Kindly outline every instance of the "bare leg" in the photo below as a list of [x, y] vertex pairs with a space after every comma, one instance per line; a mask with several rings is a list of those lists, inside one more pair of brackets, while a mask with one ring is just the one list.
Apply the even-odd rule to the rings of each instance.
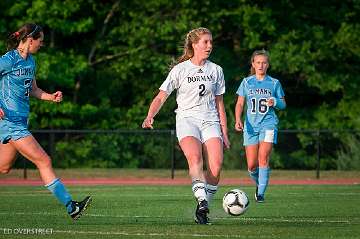
[[245, 146], [245, 147], [247, 162], [248, 171], [250, 176], [257, 186], [258, 186], [259, 182], [259, 173], [258, 164], [259, 166], [258, 157], [258, 152], [259, 144], [253, 144], [255, 145], [251, 145]]
[[0, 144], [0, 173], [4, 173], [5, 174], [9, 172], [12, 166], [16, 159], [16, 154], [17, 152], [15, 147], [9, 143], [7, 144]]
[[269, 165], [270, 154], [272, 150], [272, 143], [264, 142], [260, 142], [258, 159], [259, 163], [259, 176], [258, 195], [260, 195], [263, 199], [267, 187], [268, 185], [270, 172]]
[[267, 167], [269, 166], [269, 162], [270, 156], [272, 149], [273, 145], [272, 143], [264, 142], [260, 142], [258, 156], [259, 167]]
[[246, 155], [248, 171], [255, 171], [258, 166], [258, 149], [259, 145], [257, 144], [253, 144], [255, 145], [249, 145], [245, 146]]
[[[56, 178], [51, 162], [50, 158], [32, 135], [14, 141], [10, 141], [10, 144], [15, 148], [25, 157], [35, 164], [39, 170], [42, 179], [44, 183], [48, 190], [52, 192], [55, 197], [67, 208], [68, 214], [74, 210], [71, 195], [67, 191], [65, 187], [60, 180]], [[75, 218], [79, 215], [74, 215]]]
[[189, 174], [192, 179], [196, 179], [199, 180], [204, 181], [203, 166], [202, 149], [202, 145], [200, 141], [194, 137], [189, 136], [184, 138], [180, 141], [180, 145], [182, 150], [183, 151], [188, 163], [189, 169]]
[[11, 140], [9, 143], [15, 148], [25, 157], [35, 164], [39, 170], [42, 179], [45, 185], [46, 185], [54, 181], [56, 178], [54, 171], [52, 167], [51, 160], [47, 154], [32, 135], [28, 136], [15, 141]]
[[220, 138], [211, 138], [204, 143], [204, 156], [206, 160], [207, 164], [207, 171], [205, 176], [206, 180], [206, 182], [212, 185], [217, 185], [219, 181], [223, 160], [223, 149], [222, 142]]
[[207, 213], [209, 213], [207, 198], [206, 189], [206, 184], [204, 180], [203, 165], [202, 148], [202, 144], [196, 137], [188, 136], [180, 140], [180, 145], [183, 151], [188, 163], [189, 167], [189, 173], [192, 179], [192, 190], [195, 197], [197, 201], [197, 205], [195, 213], [195, 221], [199, 224], [207, 224], [208, 222]]
[[220, 179], [220, 175], [223, 161], [223, 143], [221, 139], [219, 138], [211, 138], [204, 143], [203, 148], [204, 152], [204, 156], [206, 160], [207, 166], [207, 170], [205, 175], [206, 181], [206, 185], [207, 199], [208, 203], [210, 203], [215, 195], [218, 189], [218, 184]]
[[180, 141], [180, 145], [183, 151], [188, 163], [189, 167], [189, 174], [192, 180], [192, 190], [194, 195], [198, 202], [204, 201], [206, 198], [206, 188], [204, 175], [203, 170], [202, 146], [201, 142], [197, 139], [191, 136], [187, 136]]

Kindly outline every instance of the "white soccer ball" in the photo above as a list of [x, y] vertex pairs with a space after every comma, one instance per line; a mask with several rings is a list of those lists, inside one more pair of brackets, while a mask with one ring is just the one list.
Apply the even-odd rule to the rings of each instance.
[[225, 193], [225, 194], [223, 198], [223, 207], [226, 213], [233, 216], [239, 216], [245, 213], [249, 206], [249, 201], [248, 197], [245, 192], [239, 189], [233, 189]]

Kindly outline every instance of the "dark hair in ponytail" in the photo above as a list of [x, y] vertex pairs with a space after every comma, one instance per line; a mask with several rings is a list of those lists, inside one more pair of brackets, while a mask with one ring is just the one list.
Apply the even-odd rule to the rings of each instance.
[[43, 31], [42, 27], [36, 24], [32, 23], [27, 23], [20, 28], [15, 32], [11, 33], [8, 37], [7, 44], [7, 51], [17, 48], [19, 44], [21, 41], [25, 42], [28, 37], [33, 37], [31, 38], [36, 39], [40, 38], [41, 34]]

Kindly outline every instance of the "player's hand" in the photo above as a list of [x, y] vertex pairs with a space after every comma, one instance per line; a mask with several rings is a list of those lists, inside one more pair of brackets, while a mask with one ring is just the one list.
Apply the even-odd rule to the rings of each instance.
[[267, 106], [269, 107], [273, 107], [275, 104], [274, 98], [272, 97], [268, 99], [267, 100]]
[[239, 122], [236, 122], [235, 125], [235, 130], [240, 132], [243, 131], [243, 124], [240, 120]]
[[4, 112], [0, 107], [0, 120], [5, 116]]
[[153, 125], [154, 119], [151, 117], [146, 117], [143, 122], [142, 124], [142, 128], [146, 129], [147, 128], [153, 129]]
[[223, 144], [225, 148], [226, 149], [230, 149], [231, 144], [230, 143], [229, 138], [228, 140], [228, 135], [226, 134], [224, 135], [223, 136]]
[[51, 95], [53, 95], [53, 99], [52, 101], [57, 103], [62, 101], [63, 98], [62, 93], [61, 91], [56, 91], [56, 92]]

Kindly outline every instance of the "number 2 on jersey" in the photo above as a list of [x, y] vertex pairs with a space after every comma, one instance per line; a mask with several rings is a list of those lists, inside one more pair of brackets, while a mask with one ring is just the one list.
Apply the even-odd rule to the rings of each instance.
[[200, 84], [199, 87], [200, 93], [199, 91], [199, 96], [204, 96], [205, 94], [205, 85], [204, 84]]
[[258, 102], [256, 98], [251, 98], [251, 112], [252, 114], [256, 114], [257, 112], [257, 107], [260, 114], [264, 114], [267, 113], [268, 109], [267, 103], [267, 99], [265, 98], [260, 98], [259, 97]]

